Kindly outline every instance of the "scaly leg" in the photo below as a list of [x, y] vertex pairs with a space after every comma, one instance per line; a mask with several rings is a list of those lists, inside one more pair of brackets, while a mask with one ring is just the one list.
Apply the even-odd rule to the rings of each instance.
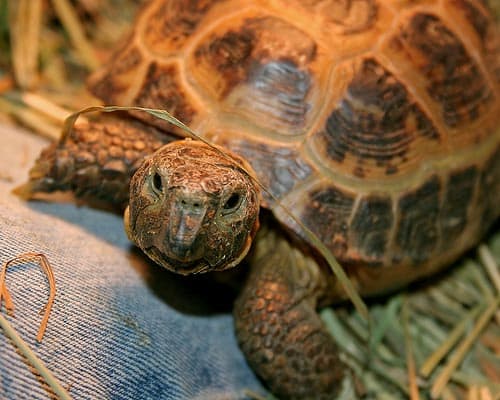
[[334, 399], [342, 387], [351, 378], [351, 374], [339, 358], [337, 347], [316, 311], [318, 302], [328, 297], [329, 278], [312, 259], [307, 257], [291, 245], [287, 239], [277, 231], [263, 231], [257, 236], [255, 254], [250, 258], [251, 270], [249, 278], [235, 305], [235, 316], [236, 334], [241, 347], [249, 363], [268, 385], [273, 393], [284, 399]]
[[129, 195], [129, 182], [132, 175], [147, 155], [151, 154], [166, 142], [171, 141], [172, 137], [161, 133], [156, 129], [130, 119], [125, 121], [113, 118], [101, 118], [100, 120], [76, 125], [70, 135], [51, 145], [42, 152], [31, 171], [28, 182], [14, 191], [23, 198], [30, 198], [37, 193], [48, 193], [56, 191], [73, 191], [77, 197], [82, 197], [91, 201], [102, 201], [108, 204], [122, 208], [127, 204]]

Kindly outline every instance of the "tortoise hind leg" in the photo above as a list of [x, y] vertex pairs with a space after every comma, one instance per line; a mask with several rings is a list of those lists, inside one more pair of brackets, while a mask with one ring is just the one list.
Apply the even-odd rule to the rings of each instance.
[[250, 365], [267, 384], [273, 392], [284, 399], [334, 399], [344, 385], [350, 378], [350, 373], [339, 358], [337, 347], [316, 311], [317, 304], [321, 297], [328, 294], [327, 279], [316, 263], [291, 246], [287, 239], [274, 232], [259, 232], [255, 253], [251, 260], [251, 270], [249, 278], [235, 305], [235, 316], [236, 334], [241, 347]]
[[127, 204], [129, 193], [128, 189], [130, 178], [146, 156], [150, 154], [172, 138], [162, 134], [155, 129], [138, 122], [128, 119], [118, 119], [110, 117], [104, 118], [87, 123], [81, 123], [74, 126], [70, 134], [43, 150], [30, 172], [29, 181], [14, 191], [23, 198], [32, 198], [38, 193], [50, 193], [56, 191], [73, 191], [77, 197], [81, 197], [89, 201], [103, 202], [109, 205], [122, 208]]

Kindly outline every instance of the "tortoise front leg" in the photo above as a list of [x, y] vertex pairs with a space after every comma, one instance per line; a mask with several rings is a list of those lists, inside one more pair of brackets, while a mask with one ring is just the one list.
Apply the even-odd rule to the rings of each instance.
[[256, 243], [256, 251], [251, 260], [251, 270], [249, 278], [235, 306], [235, 316], [236, 334], [241, 347], [250, 365], [267, 384], [273, 393], [284, 399], [334, 399], [343, 385], [350, 377], [349, 371], [339, 358], [337, 347], [316, 311], [317, 305], [322, 296], [328, 295], [328, 279], [313, 260], [306, 257], [289, 243], [286, 239], [275, 232], [259, 233]]
[[130, 178], [146, 156], [152, 153], [172, 138], [161, 134], [155, 129], [138, 122], [129, 119], [101, 118], [100, 120], [76, 125], [70, 134], [43, 150], [30, 172], [29, 182], [15, 190], [17, 194], [25, 198], [31, 198], [37, 193], [50, 193], [56, 191], [73, 191], [77, 197], [81, 197], [91, 201], [102, 201], [108, 204], [122, 208], [128, 203]]

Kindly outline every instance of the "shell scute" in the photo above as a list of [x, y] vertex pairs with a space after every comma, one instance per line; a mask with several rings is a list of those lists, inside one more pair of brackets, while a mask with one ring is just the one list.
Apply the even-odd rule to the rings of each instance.
[[484, 205], [481, 221], [483, 229], [487, 229], [496, 218], [498, 218], [500, 212], [499, 199], [498, 199], [500, 191], [500, 146], [498, 146], [495, 151], [485, 164], [481, 178], [479, 194], [481, 201]]
[[494, 99], [492, 91], [480, 67], [467, 51], [459, 37], [436, 15], [423, 12], [414, 14], [394, 38], [393, 47], [396, 51], [403, 51], [407, 59], [412, 60], [416, 69], [426, 80], [426, 89], [429, 95], [439, 106], [442, 119], [447, 127], [452, 128], [475, 121], [489, 109]]
[[[464, 21], [464, 26], [470, 25], [477, 36], [477, 40], [473, 44], [475, 49], [479, 50], [484, 60], [484, 67], [491, 71], [493, 77], [496, 81], [496, 83], [500, 83], [500, 36], [497, 22], [494, 19], [485, 1], [481, 1], [477, 2], [469, 0], [448, 0], [449, 5], [448, 9], [450, 14], [457, 18], [454, 19]], [[473, 34], [469, 39], [474, 40]]]
[[355, 194], [344, 190], [329, 183], [324, 183], [308, 192], [308, 198], [305, 204], [307, 204], [301, 212], [300, 220], [325, 243], [335, 256], [341, 259], [345, 259], [348, 251], [351, 248], [349, 240], [349, 223], [355, 201]]
[[449, 241], [453, 241], [459, 238], [463, 231], [468, 221], [468, 211], [474, 196], [477, 182], [479, 176], [479, 172], [477, 166], [471, 166], [464, 169], [451, 172], [447, 182], [443, 203], [440, 215], [441, 234], [446, 240], [442, 242], [442, 247], [446, 247]]
[[440, 209], [440, 193], [442, 185], [438, 177], [433, 175], [419, 187], [401, 196], [398, 203], [398, 211], [399, 213], [395, 236], [395, 251], [394, 256], [399, 261], [409, 258], [415, 264], [421, 263], [429, 259], [437, 246], [440, 238], [438, 220]]
[[136, 46], [132, 45], [123, 49], [123, 51], [118, 53], [118, 56], [111, 60], [107, 68], [94, 75], [89, 79], [88, 84], [90, 91], [95, 95], [109, 104], [126, 104], [126, 99], [131, 88], [130, 82], [135, 80], [139, 71], [143, 70], [147, 65], [142, 54]]
[[317, 19], [316, 22], [327, 26], [333, 32], [340, 35], [347, 35], [358, 34], [370, 31], [377, 22], [378, 18], [379, 4], [376, 0], [357, 0], [353, 1], [337, 0], [294, 0], [292, 1], [288, 0], [286, 5], [303, 10], [303, 14], [311, 14], [313, 18]]
[[389, 196], [375, 195], [369, 195], [361, 198], [353, 216], [350, 226], [350, 234], [353, 245], [358, 251], [365, 262], [370, 265], [381, 265], [387, 250], [391, 237], [391, 233], [395, 218], [393, 211], [393, 204], [392, 200]]
[[197, 82], [197, 87], [206, 94], [221, 112], [240, 116], [265, 130], [270, 130], [285, 136], [302, 135], [307, 128], [307, 124], [312, 118], [311, 112], [315, 111], [313, 95], [317, 93], [318, 77], [313, 71], [316, 60], [317, 46], [315, 40], [303, 31], [279, 18], [265, 14], [251, 17], [243, 13], [215, 28], [199, 43], [188, 60], [188, 68]]
[[[425, 157], [440, 150], [441, 137], [438, 131], [403, 84], [374, 58], [366, 58], [354, 64], [349, 63], [343, 68], [354, 69], [344, 93], [334, 106], [324, 123], [323, 128], [311, 136], [311, 143], [317, 153], [322, 154], [322, 159], [329, 168], [343, 170], [350, 174], [365, 178], [381, 178], [410, 170]], [[425, 155], [421, 150], [424, 145], [428, 149]]]
[[[152, 62], [149, 66], [142, 85], [136, 93], [130, 104], [149, 108], [164, 109], [168, 111], [178, 119], [189, 125], [195, 117], [198, 111], [194, 107], [194, 103], [190, 98], [189, 94], [185, 91], [180, 74], [180, 69], [176, 63], [162, 64]], [[172, 125], [167, 122], [141, 112], [130, 112], [139, 118], [149, 123], [167, 131], [172, 130]]]
[[171, 1], [153, 2], [159, 6], [150, 14], [146, 16], [147, 24], [144, 24], [144, 29], [141, 36], [144, 44], [150, 51], [160, 57], [170, 57], [181, 49], [200, 26], [212, 7], [221, 2], [220, 0], [184, 0], [182, 1]]

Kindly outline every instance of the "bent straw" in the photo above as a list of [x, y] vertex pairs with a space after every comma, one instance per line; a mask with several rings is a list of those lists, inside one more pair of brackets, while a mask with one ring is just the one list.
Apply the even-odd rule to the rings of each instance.
[[0, 273], [0, 308], [1, 306], [2, 298], [5, 298], [6, 304], [6, 308], [11, 311], [13, 310], [13, 305], [5, 284], [5, 278], [7, 269], [11, 264], [31, 261], [32, 259], [36, 259], [39, 263], [42, 269], [46, 275], [49, 283], [49, 297], [46, 305], [44, 308], [44, 312], [37, 336], [37, 341], [41, 343], [45, 332], [56, 293], [55, 280], [51, 267], [46, 256], [40, 253], [30, 253], [32, 252], [22, 254], [8, 261], [4, 264]]

